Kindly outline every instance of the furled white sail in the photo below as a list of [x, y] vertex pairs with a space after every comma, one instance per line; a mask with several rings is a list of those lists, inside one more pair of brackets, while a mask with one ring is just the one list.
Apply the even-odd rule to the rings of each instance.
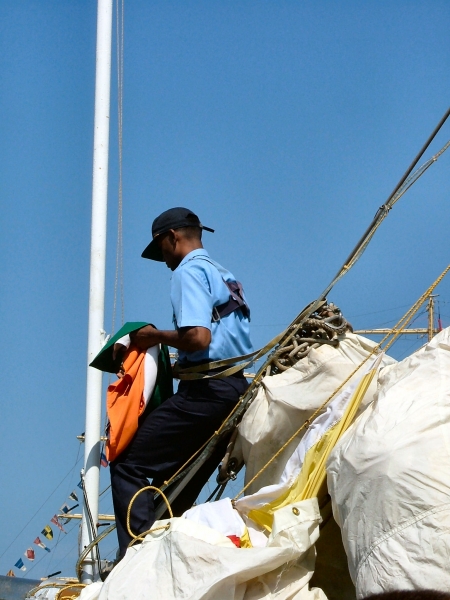
[[[294, 433], [333, 393], [338, 387], [370, 353], [376, 344], [364, 337], [348, 333], [339, 337], [340, 342], [337, 348], [325, 344], [312, 350], [293, 367], [282, 373], [263, 378], [257, 397], [247, 411], [240, 425], [235, 454], [246, 462], [246, 481], [250, 480]], [[249, 489], [249, 493], [253, 493], [264, 486], [270, 485], [279, 480], [289, 458], [306, 430], [303, 430], [284, 452], [263, 472]], [[366, 393], [362, 407], [366, 406], [372, 399], [377, 387], [375, 379]], [[383, 359], [382, 366], [396, 362], [386, 355]], [[361, 375], [357, 371], [354, 380]]]
[[341, 528], [351, 576], [355, 584], [358, 598], [377, 593], [398, 589], [419, 589], [424, 587], [445, 591], [450, 590], [450, 572], [447, 565], [450, 552], [450, 422], [450, 327], [435, 336], [424, 348], [382, 372], [379, 382], [379, 391], [374, 401], [343, 436], [330, 457], [328, 465], [328, 486], [333, 502], [334, 515]]

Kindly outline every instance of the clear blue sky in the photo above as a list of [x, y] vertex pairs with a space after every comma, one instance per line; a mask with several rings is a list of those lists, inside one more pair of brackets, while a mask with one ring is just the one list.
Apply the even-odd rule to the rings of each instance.
[[[252, 309], [254, 346], [263, 345], [324, 289], [450, 104], [450, 4], [446, 1], [216, 1], [169, 1], [135, 0], [125, 5], [124, 134], [124, 255], [126, 320], [150, 320], [162, 328], [171, 326], [168, 269], [139, 257], [149, 240], [152, 218], [170, 206], [185, 205], [198, 213], [205, 224], [217, 230], [203, 240], [210, 253], [243, 280]], [[4, 376], [0, 430], [2, 484], [0, 488], [1, 527], [0, 572], [5, 574], [19, 558], [25, 551], [77, 484], [80, 463], [73, 470], [79, 446], [75, 436], [84, 430], [96, 16], [95, 1], [5, 0], [0, 4], [0, 141], [2, 365]], [[360, 262], [329, 296], [357, 328], [393, 324], [442, 271], [449, 261], [449, 150], [393, 209]], [[113, 72], [112, 91], [110, 192], [106, 329], [111, 330], [117, 207], [117, 144], [116, 77]], [[45, 558], [28, 575], [35, 578], [57, 570], [72, 574], [76, 555], [75, 529]], [[443, 323], [450, 326], [450, 278], [438, 290]], [[393, 356], [402, 357], [422, 342], [411, 338], [398, 343]], [[431, 157], [450, 137], [449, 122], [426, 155]], [[107, 499], [101, 510], [112, 511]], [[415, 325], [425, 325], [425, 315]]]

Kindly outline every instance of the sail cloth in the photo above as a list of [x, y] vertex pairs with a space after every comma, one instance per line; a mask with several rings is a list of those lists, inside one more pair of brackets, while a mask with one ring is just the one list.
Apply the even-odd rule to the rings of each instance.
[[277, 511], [274, 520], [274, 526], [266, 547], [262, 548], [238, 549], [232, 541], [222, 533], [185, 517], [156, 522], [155, 526], [170, 525], [146, 536], [142, 544], [130, 547], [124, 558], [111, 573], [96, 596], [87, 586], [80, 596], [80, 600], [141, 600], [150, 596], [167, 600], [187, 598], [191, 600], [267, 600], [275, 598], [279, 600], [327, 600], [320, 589], [309, 589], [308, 583], [313, 573], [315, 556], [314, 544], [319, 534], [320, 515], [316, 498], [295, 504], [295, 514], [290, 506]]
[[124, 600], [144, 597], [145, 590], [152, 590], [153, 595], [167, 599], [189, 598], [193, 600], [207, 600], [215, 598], [226, 600], [256, 600], [271, 599], [326, 600], [326, 595], [318, 588], [308, 588], [315, 562], [314, 544], [319, 536], [318, 526], [321, 520], [316, 496], [325, 477], [325, 460], [338, 438], [351, 422], [383, 359], [382, 354], [368, 361], [366, 368], [333, 399], [326, 411], [315, 419], [289, 460], [278, 483], [235, 502], [234, 507], [229, 497], [210, 504], [200, 504], [187, 511], [182, 517], [155, 523], [153, 532], [147, 535], [142, 545], [130, 548], [125, 557], [110, 575], [96, 597], [91, 590], [82, 593], [81, 599], [90, 600]]
[[334, 516], [341, 529], [352, 579], [355, 584], [358, 598], [398, 589], [433, 589], [445, 591], [450, 590], [450, 571], [447, 564], [450, 551], [450, 484], [449, 480], [450, 466], [450, 327], [434, 337], [424, 348], [381, 373], [379, 381], [379, 391], [374, 401], [342, 437], [331, 455], [327, 466], [329, 491], [332, 497]]
[[368, 361], [368, 362], [344, 389], [331, 400], [325, 411], [314, 420], [289, 459], [278, 483], [264, 487], [254, 494], [237, 500], [235, 506], [240, 513], [244, 514], [262, 529], [271, 533], [274, 515], [281, 508], [302, 500], [318, 496], [326, 477], [325, 462], [340, 436], [350, 425], [369, 388], [383, 358], [382, 354]]
[[[372, 340], [350, 333], [339, 337], [339, 347], [324, 345], [310, 351], [307, 356], [303, 358], [285, 372], [272, 376], [264, 377], [255, 399], [242, 419], [234, 453], [238, 460], [244, 460], [246, 465], [246, 483], [275, 455], [279, 449], [295, 432], [333, 393], [339, 386], [371, 352], [376, 344]], [[259, 489], [279, 481], [288, 460], [307, 430], [303, 430], [286, 449], [257, 479], [249, 488], [249, 494], [255, 493]], [[369, 404], [376, 390], [376, 378], [371, 383], [364, 397], [360, 410]], [[393, 359], [385, 355], [380, 366], [396, 363]], [[362, 374], [358, 371], [350, 381], [357, 381]]]

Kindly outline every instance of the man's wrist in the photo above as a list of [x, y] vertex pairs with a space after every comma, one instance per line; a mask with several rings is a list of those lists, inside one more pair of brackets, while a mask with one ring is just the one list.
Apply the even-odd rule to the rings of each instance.
[[152, 346], [156, 345], [161, 342], [158, 334], [161, 333], [151, 325], [147, 325], [135, 331], [130, 334], [131, 342], [135, 345], [142, 349], [147, 349]]

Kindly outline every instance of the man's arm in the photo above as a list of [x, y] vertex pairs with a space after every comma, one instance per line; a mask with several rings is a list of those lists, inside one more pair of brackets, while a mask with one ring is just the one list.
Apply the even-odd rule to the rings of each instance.
[[193, 352], [206, 349], [211, 344], [211, 333], [209, 329], [199, 326], [187, 327], [183, 327], [176, 330], [158, 330], [149, 325], [130, 334], [131, 342], [142, 350], [146, 350], [150, 347], [160, 343], [188, 352]]

